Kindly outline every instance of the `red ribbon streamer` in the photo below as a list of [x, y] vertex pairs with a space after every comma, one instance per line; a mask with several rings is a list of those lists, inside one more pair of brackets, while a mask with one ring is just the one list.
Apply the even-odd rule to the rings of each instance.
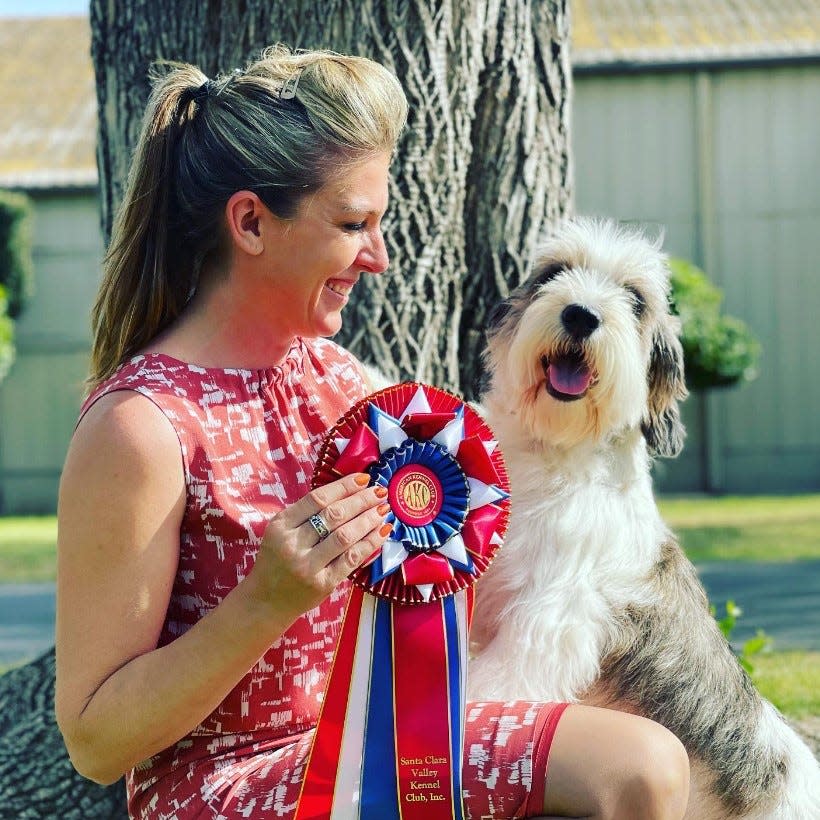
[[[446, 683], [448, 678], [446, 640], [441, 600], [426, 605], [394, 605], [392, 611], [393, 625], [396, 759], [401, 820], [453, 820], [453, 795], [451, 768], [449, 692]], [[454, 766], [461, 767], [461, 761], [454, 761]]]
[[298, 820], [326, 820], [331, 816], [338, 764], [337, 753], [341, 746], [348, 699], [350, 693], [348, 683], [352, 674], [363, 600], [365, 593], [360, 587], [353, 587], [345, 613], [343, 625], [310, 754], [304, 769], [312, 775], [303, 781], [297, 812]]

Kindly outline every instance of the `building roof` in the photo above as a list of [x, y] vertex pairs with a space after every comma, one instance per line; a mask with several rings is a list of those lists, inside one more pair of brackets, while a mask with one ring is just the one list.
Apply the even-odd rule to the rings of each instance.
[[820, 3], [816, 0], [570, 0], [572, 12], [572, 61], [575, 69], [600, 67], [736, 63], [820, 58]]
[[[0, 18], [0, 186], [28, 189], [89, 187], [97, 185], [96, 154], [96, 98], [93, 68], [90, 56], [90, 25], [87, 17]], [[820, 59], [820, 2], [816, 0], [572, 0], [572, 61], [576, 70], [604, 70], [613, 68], [687, 65], [809, 58]]]
[[0, 159], [0, 186], [25, 189], [86, 187], [97, 185], [95, 152], [96, 138], [96, 92], [90, 50], [90, 26], [88, 17], [0, 18]]

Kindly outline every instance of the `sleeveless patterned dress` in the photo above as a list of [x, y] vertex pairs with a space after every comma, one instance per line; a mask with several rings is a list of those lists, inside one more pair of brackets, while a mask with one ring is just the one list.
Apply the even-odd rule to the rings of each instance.
[[[188, 498], [180, 529], [179, 562], [159, 645], [169, 644], [211, 610], [250, 572], [268, 519], [309, 491], [314, 462], [325, 433], [350, 406], [367, 394], [359, 362], [336, 344], [325, 339], [297, 340], [280, 366], [260, 370], [203, 368], [157, 353], [141, 354], [121, 366], [85, 403], [80, 416], [101, 396], [120, 390], [136, 391], [151, 400], [173, 425], [179, 440]], [[175, 745], [144, 761], [126, 776], [130, 816], [136, 820], [229, 820], [241, 818], [291, 818], [295, 812], [302, 776], [331, 665], [349, 589], [346, 581], [316, 608], [299, 617], [248, 672], [211, 715]], [[540, 815], [549, 746], [564, 704], [512, 703], [468, 704], [463, 780], [468, 817], [519, 817]]]

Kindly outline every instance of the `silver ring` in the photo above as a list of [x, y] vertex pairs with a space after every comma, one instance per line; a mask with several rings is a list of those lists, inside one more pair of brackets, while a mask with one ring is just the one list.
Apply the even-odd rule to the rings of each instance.
[[314, 514], [309, 517], [308, 521], [316, 532], [320, 541], [326, 539], [331, 533], [331, 532], [322, 516], [318, 514]]

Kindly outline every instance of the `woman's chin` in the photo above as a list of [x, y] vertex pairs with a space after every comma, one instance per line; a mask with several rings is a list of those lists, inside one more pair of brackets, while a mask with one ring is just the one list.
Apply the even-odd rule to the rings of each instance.
[[314, 322], [313, 335], [320, 337], [331, 337], [336, 335], [341, 329], [343, 322], [342, 317], [340, 312], [334, 312], [323, 316]]

